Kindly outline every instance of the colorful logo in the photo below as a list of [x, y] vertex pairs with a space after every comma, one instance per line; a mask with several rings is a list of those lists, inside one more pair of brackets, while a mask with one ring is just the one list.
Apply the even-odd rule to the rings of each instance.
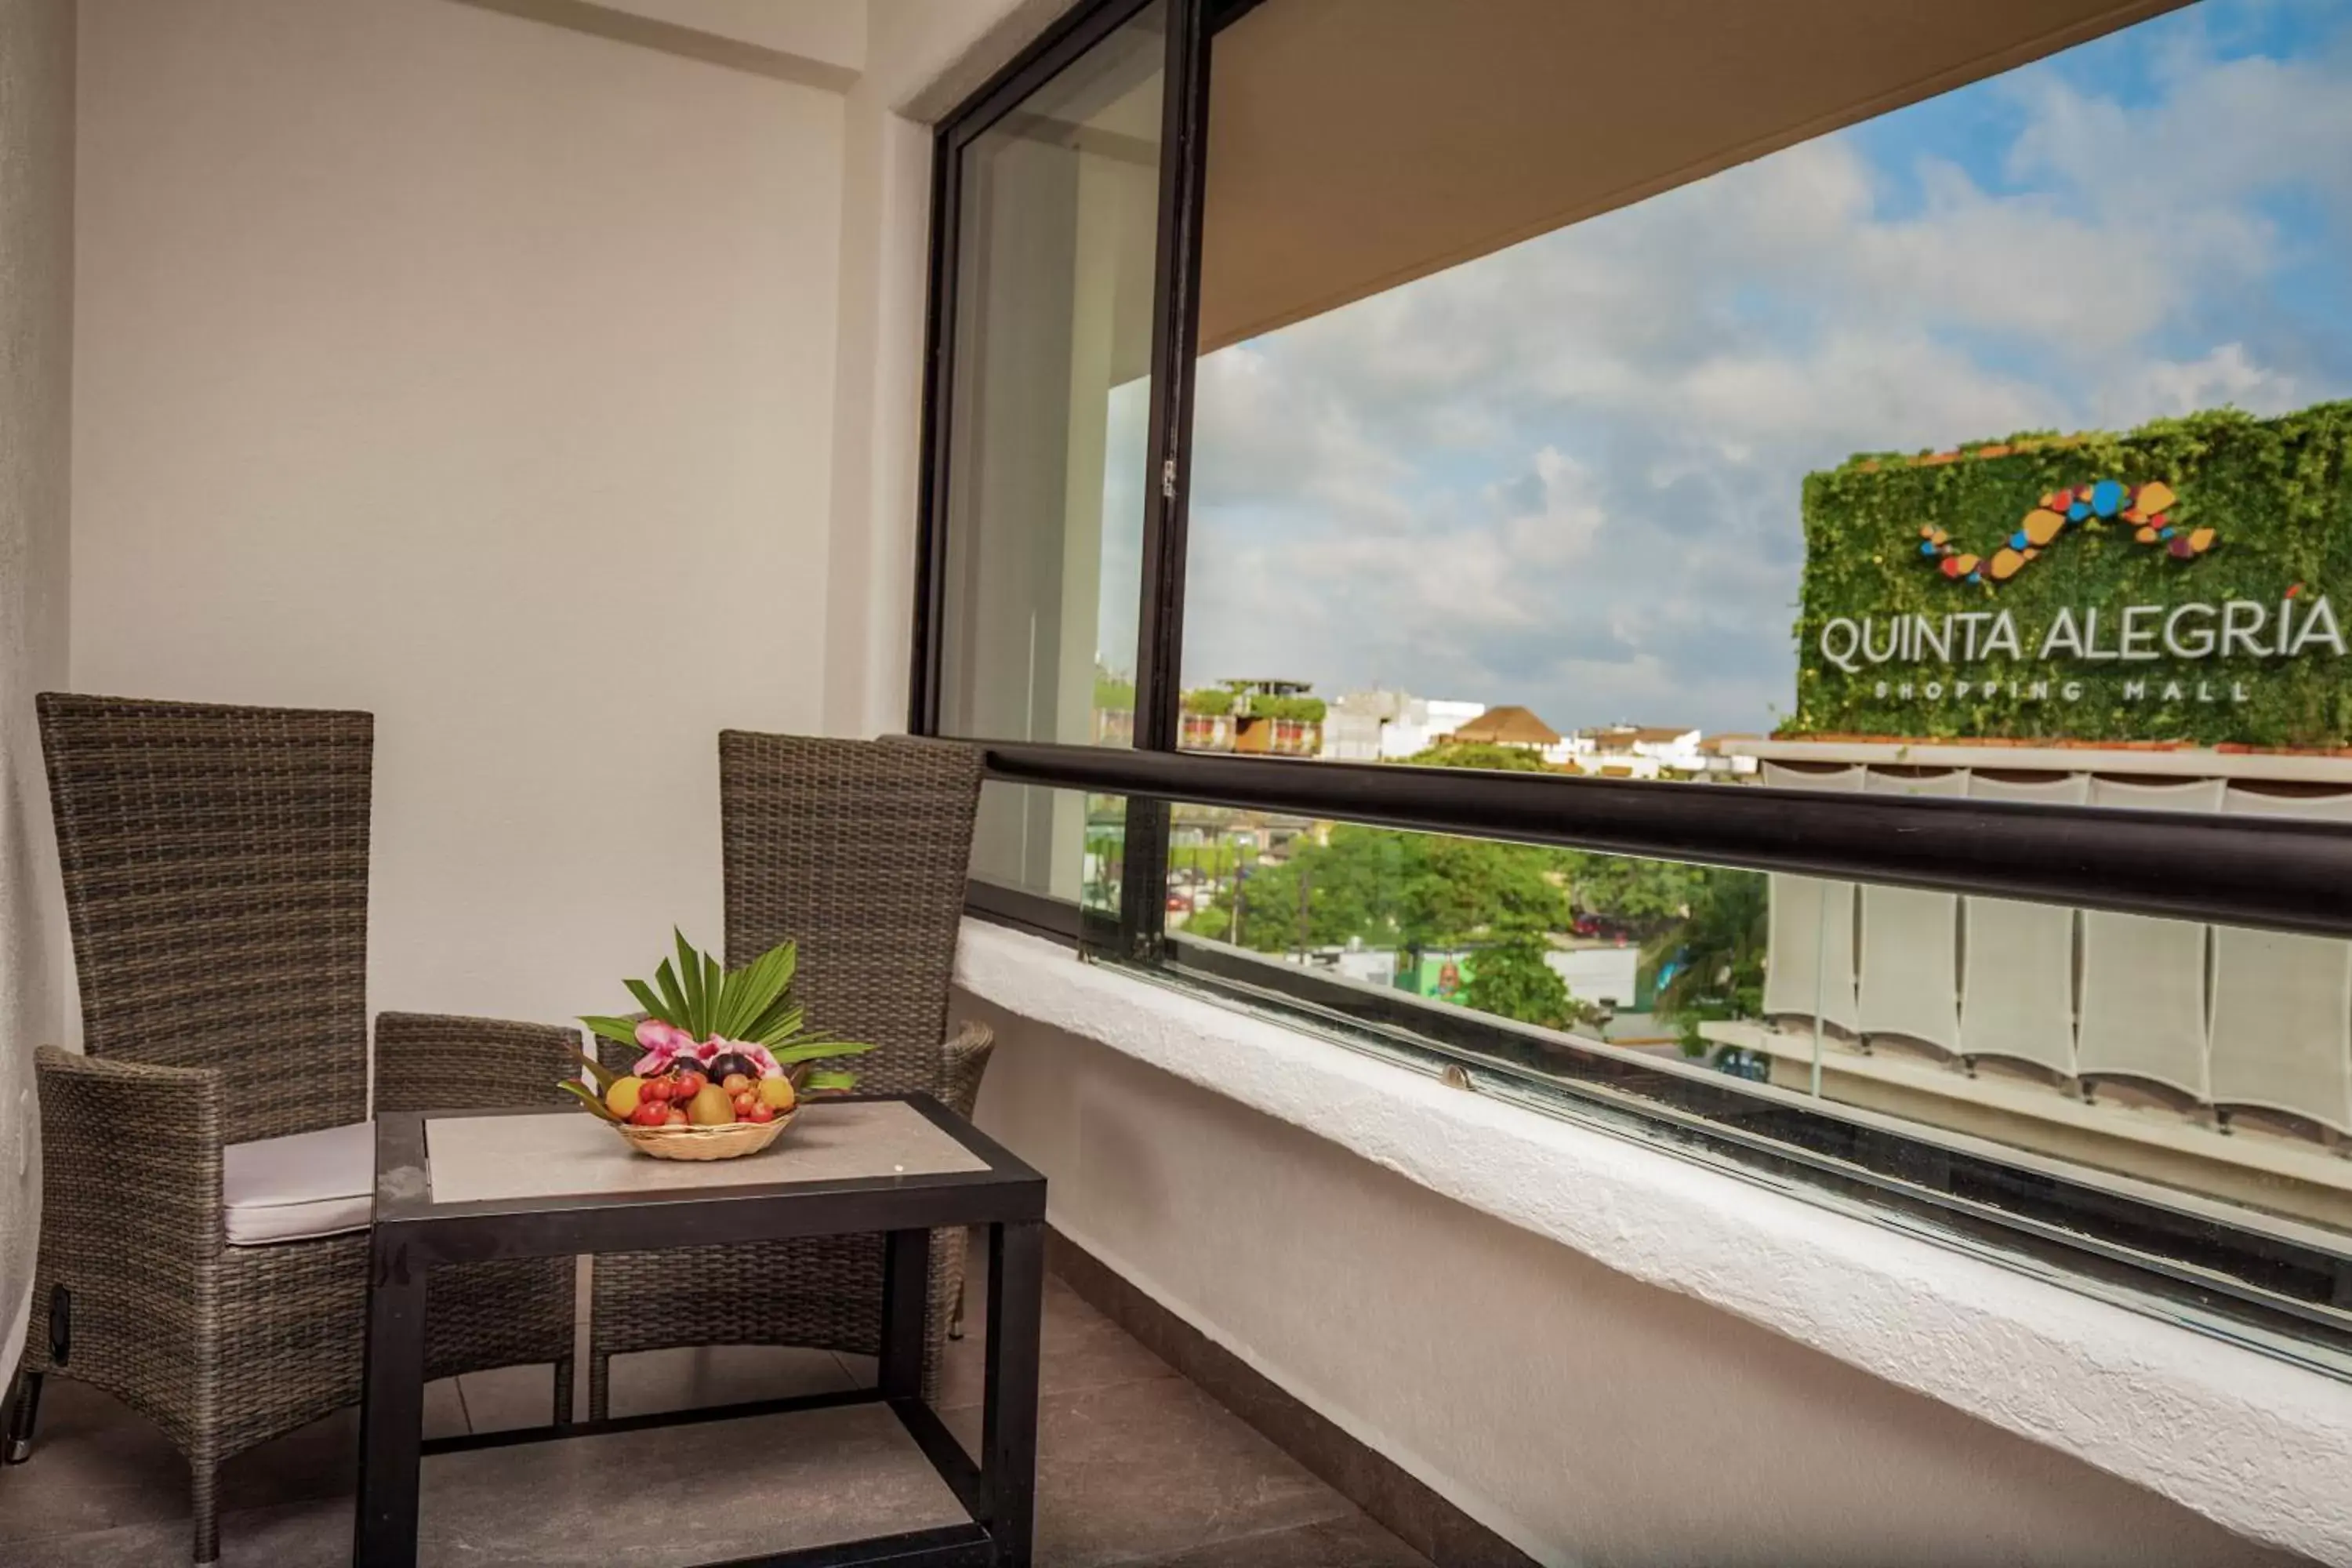
[[1950, 542], [1945, 531], [1926, 524], [1920, 528], [1919, 555], [1948, 579], [1968, 583], [2003, 582], [2016, 575], [2071, 527], [2115, 520], [2132, 526], [2137, 542], [2162, 546], [2169, 557], [2187, 562], [2209, 551], [2218, 537], [2213, 528], [2179, 529], [2168, 513], [2179, 499], [2170, 487], [2158, 480], [2130, 487], [2112, 479], [2093, 483], [2045, 494], [2000, 548], [1987, 559], [1960, 550]]

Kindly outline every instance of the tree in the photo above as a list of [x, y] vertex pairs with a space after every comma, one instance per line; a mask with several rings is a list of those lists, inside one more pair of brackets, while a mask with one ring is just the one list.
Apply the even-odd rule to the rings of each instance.
[[1542, 932], [1528, 927], [1507, 929], [1500, 941], [1478, 949], [1463, 999], [1474, 1009], [1549, 1028], [1564, 1030], [1576, 1016], [1577, 1007], [1562, 977], [1545, 961], [1549, 946]]
[[1655, 1009], [1660, 1016], [1681, 1026], [1684, 1051], [1692, 1056], [1705, 1055], [1707, 1046], [1697, 1026], [1705, 1021], [1754, 1016], [1760, 1010], [1769, 927], [1769, 884], [1760, 873], [1717, 868], [1704, 868], [1686, 920], [1653, 940], [1643, 957], [1669, 971], [1656, 995]]
[[1570, 899], [1576, 910], [1610, 921], [1639, 938], [1654, 937], [1682, 920], [1707, 873], [1706, 868], [1680, 863], [1572, 850], [1559, 850], [1555, 864], [1569, 879]]
[[1286, 860], [1260, 859], [1240, 878], [1238, 891], [1223, 888], [1190, 924], [1192, 932], [1214, 940], [1229, 940], [1238, 912], [1240, 943], [1256, 951], [1273, 952], [1302, 947], [1340, 946], [1355, 940], [1383, 946], [1398, 942], [1405, 901], [1417, 861], [1413, 836], [1345, 824], [1333, 826], [1323, 842], [1301, 837]]
[[1548, 854], [1540, 848], [1482, 839], [1433, 836], [1414, 838], [1400, 918], [1400, 936], [1406, 945], [1417, 949], [1471, 942], [1502, 928], [1542, 931], [1564, 929], [1570, 922], [1564, 889], [1551, 877]]
[[1405, 759], [1409, 765], [1475, 769], [1489, 771], [1555, 773], [1539, 752], [1524, 748], [1485, 742], [1460, 742], [1442, 741]]

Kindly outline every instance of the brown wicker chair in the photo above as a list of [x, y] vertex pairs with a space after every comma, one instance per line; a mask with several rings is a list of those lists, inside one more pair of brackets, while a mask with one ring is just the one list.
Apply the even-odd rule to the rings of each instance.
[[[719, 739], [727, 963], [738, 966], [787, 938], [800, 944], [795, 992], [813, 1026], [879, 1047], [852, 1063], [863, 1091], [929, 1091], [969, 1114], [990, 1045], [986, 1030], [971, 1026], [946, 1040], [945, 1024], [982, 767], [977, 751], [940, 742], [820, 740], [728, 731]], [[883, 1271], [882, 1237], [864, 1235], [595, 1258], [588, 1347], [591, 1418], [607, 1415], [612, 1355], [685, 1345], [770, 1343], [872, 1354], [878, 1351]], [[933, 1236], [923, 1395], [935, 1397], [944, 1339], [961, 1291], [964, 1252], [961, 1231]], [[614, 1045], [604, 1059], [624, 1068], [634, 1052]]]
[[[37, 706], [83, 1007], [86, 1056], [45, 1047], [37, 1054], [46, 1192], [26, 1377], [10, 1421], [13, 1457], [29, 1445], [42, 1374], [54, 1371], [100, 1386], [156, 1423], [191, 1461], [195, 1562], [217, 1556], [216, 1471], [224, 1459], [357, 1400], [369, 1239], [363, 1230], [263, 1246], [226, 1243], [223, 1153], [228, 1144], [362, 1122], [367, 1115], [366, 934], [372, 720], [366, 713], [253, 709], [43, 694]], [[561, 1259], [528, 1279], [509, 1268], [457, 1280], [435, 1300], [436, 1375], [518, 1362], [564, 1362], [572, 1351], [572, 1289]], [[487, 1076], [521, 1086], [517, 1100], [552, 1099], [551, 1074], [577, 1047], [571, 1031], [499, 1024], [386, 1018], [387, 1102], [426, 1097], [436, 1053], [466, 1033], [468, 1083]], [[570, 1385], [558, 1373], [559, 1416]]]

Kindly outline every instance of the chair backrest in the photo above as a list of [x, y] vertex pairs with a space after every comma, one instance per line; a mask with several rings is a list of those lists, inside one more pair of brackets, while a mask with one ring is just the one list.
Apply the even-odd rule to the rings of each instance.
[[719, 738], [727, 963], [737, 967], [785, 939], [798, 942], [797, 996], [814, 1030], [877, 1045], [877, 1050], [851, 1063], [863, 1090], [939, 1092], [945, 1026], [982, 773], [978, 749], [939, 741], [817, 739], [727, 731]]
[[366, 1115], [365, 969], [373, 719], [363, 712], [259, 709], [42, 693], [37, 710], [89, 1054], [149, 1063], [219, 1068], [227, 1079], [234, 1142], [358, 1121]]

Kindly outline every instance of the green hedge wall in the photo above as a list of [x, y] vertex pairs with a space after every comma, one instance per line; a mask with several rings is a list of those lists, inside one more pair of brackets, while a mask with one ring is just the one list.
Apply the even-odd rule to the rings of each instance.
[[[1798, 702], [1782, 733], [1864, 733], [1916, 737], [2079, 738], [2339, 748], [2352, 743], [2352, 663], [2317, 647], [2296, 658], [2253, 658], [2242, 650], [2192, 661], [2168, 656], [2126, 664], [2038, 658], [2042, 637], [2060, 609], [2099, 609], [2099, 647], [2114, 646], [2113, 620], [2126, 605], [2247, 599], [2276, 610], [2290, 585], [2298, 584], [2299, 616], [2324, 595], [2352, 637], [2352, 402], [2334, 402], [2264, 421], [2229, 409], [2152, 423], [2124, 435], [2017, 436], [1945, 461], [1869, 454], [1805, 479], [1802, 510], [1807, 555], [1801, 598]], [[1952, 581], [1920, 552], [1922, 526], [1945, 530], [1955, 547], [1989, 559], [2046, 493], [2111, 479], [2134, 486], [2161, 479], [2179, 494], [2168, 515], [2183, 531], [2211, 527], [2217, 535], [2207, 553], [2183, 562], [2134, 538], [2134, 525], [2118, 520], [2074, 522], [2006, 583]], [[2022, 634], [2024, 658], [1975, 666], [1891, 661], [1850, 673], [1822, 656], [1822, 629], [1834, 619], [2002, 610], [2011, 611]], [[2079, 681], [2082, 696], [2073, 702], [2010, 694], [2009, 680]], [[1999, 689], [1954, 697], [1956, 680], [1998, 676]], [[1932, 679], [1946, 682], [1946, 697], [1931, 702], [1917, 689]], [[2125, 679], [2148, 681], [2147, 697], [2126, 700]], [[2166, 682], [2181, 683], [2182, 700], [2163, 700]], [[2198, 681], [2221, 700], [2195, 701]], [[1916, 689], [1908, 701], [1893, 689], [1907, 679]]]

